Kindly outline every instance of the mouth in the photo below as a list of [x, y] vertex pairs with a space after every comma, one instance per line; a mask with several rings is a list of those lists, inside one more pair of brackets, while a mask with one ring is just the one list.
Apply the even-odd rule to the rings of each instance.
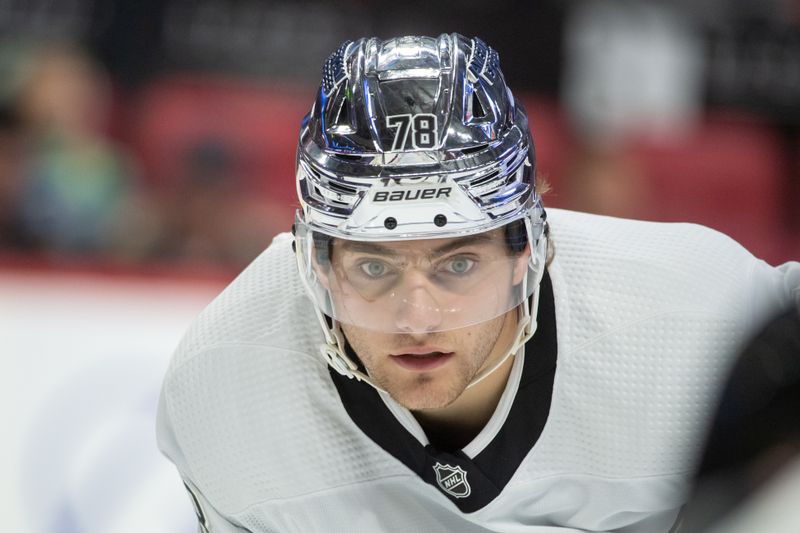
[[454, 352], [445, 351], [441, 349], [421, 347], [422, 348], [407, 348], [391, 354], [391, 359], [404, 369], [416, 372], [423, 372], [430, 371], [443, 365], [454, 355]]

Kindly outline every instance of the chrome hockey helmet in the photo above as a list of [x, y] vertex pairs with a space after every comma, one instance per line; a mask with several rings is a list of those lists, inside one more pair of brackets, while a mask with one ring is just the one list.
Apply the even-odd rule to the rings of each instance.
[[[325, 61], [322, 80], [312, 111], [303, 119], [297, 153], [297, 190], [300, 203], [294, 226], [298, 267], [326, 337], [322, 351], [329, 363], [342, 374], [372, 382], [345, 353], [339, 321], [382, 332], [408, 332], [408, 322], [400, 324], [391, 317], [408, 312], [426, 313], [431, 319], [420, 327], [426, 332], [457, 329], [491, 319], [519, 307], [518, 337], [508, 354], [515, 353], [534, 332], [538, 288], [546, 261], [546, 216], [535, 186], [535, 153], [525, 110], [514, 98], [500, 70], [498, 54], [478, 38], [470, 39], [455, 33], [436, 38], [413, 36], [384, 40], [373, 38], [345, 42]], [[494, 231], [503, 231], [508, 246], [480, 258], [480, 270], [469, 257], [440, 257], [442, 239], [467, 239]], [[410, 271], [423, 271], [433, 284], [418, 298], [409, 296], [401, 286]], [[513, 286], [485, 266], [503, 269], [518, 263], [522, 253], [526, 271]], [[399, 258], [364, 261], [371, 251], [385, 249], [382, 243], [405, 243]], [[354, 258], [344, 266], [331, 259], [348, 257]], [[480, 305], [475, 305], [475, 295], [481, 295]]]

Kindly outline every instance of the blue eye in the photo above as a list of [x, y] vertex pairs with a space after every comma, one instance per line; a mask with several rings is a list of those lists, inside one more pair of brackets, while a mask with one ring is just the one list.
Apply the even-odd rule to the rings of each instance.
[[384, 263], [377, 261], [365, 261], [359, 265], [359, 266], [363, 273], [370, 277], [375, 278], [380, 277], [386, 274], [388, 269]]
[[471, 270], [474, 266], [476, 262], [474, 260], [467, 257], [460, 256], [452, 259], [447, 262], [446, 266], [446, 270], [451, 273], [460, 275], [465, 274]]

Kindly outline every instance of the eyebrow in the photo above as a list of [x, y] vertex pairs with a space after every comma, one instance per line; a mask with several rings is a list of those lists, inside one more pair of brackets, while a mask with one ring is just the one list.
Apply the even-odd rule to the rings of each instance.
[[[366, 253], [378, 255], [393, 256], [401, 255], [396, 250], [380, 244], [369, 242], [347, 240], [343, 242], [342, 247], [349, 251]], [[443, 255], [454, 250], [470, 245], [489, 241], [493, 240], [492, 236], [486, 233], [482, 233], [458, 238], [452, 241], [437, 247], [432, 250], [433, 255]]]
[[493, 240], [492, 236], [488, 233], [482, 233], [478, 234], [462, 237], [433, 249], [433, 255], [443, 255], [454, 250], [474, 244], [489, 242]]
[[348, 251], [380, 255], [395, 256], [400, 255], [390, 248], [382, 245], [370, 242], [346, 240], [342, 240], [341, 248]]

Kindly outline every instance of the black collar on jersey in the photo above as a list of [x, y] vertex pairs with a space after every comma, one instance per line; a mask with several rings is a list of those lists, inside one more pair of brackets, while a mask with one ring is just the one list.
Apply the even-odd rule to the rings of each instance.
[[365, 383], [345, 377], [330, 368], [330, 374], [348, 414], [357, 426], [373, 441], [450, 499], [461, 511], [467, 513], [479, 510], [495, 499], [501, 492], [539, 438], [548, 417], [555, 375], [557, 350], [555, 312], [552, 284], [546, 271], [541, 284], [536, 334], [525, 344], [525, 359], [517, 393], [503, 425], [495, 437], [473, 460], [460, 451], [441, 451], [430, 445], [424, 447], [402, 425], [388, 409], [374, 389]]

